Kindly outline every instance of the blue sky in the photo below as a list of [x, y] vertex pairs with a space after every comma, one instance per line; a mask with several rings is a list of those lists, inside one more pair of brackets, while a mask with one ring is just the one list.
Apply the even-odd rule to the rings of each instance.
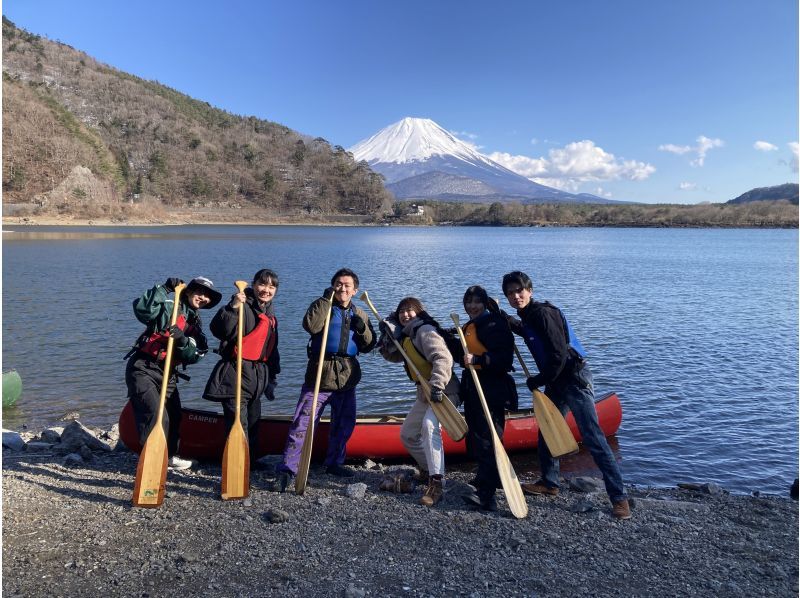
[[796, 0], [575, 0], [484, 2], [462, 0], [382, 2], [354, 1], [184, 1], [4, 0], [3, 14], [24, 29], [68, 44], [116, 68], [160, 82], [233, 113], [262, 117], [347, 148], [406, 116], [430, 118], [497, 161], [545, 185], [632, 201], [686, 203], [726, 201], [752, 188], [798, 181], [798, 4]]

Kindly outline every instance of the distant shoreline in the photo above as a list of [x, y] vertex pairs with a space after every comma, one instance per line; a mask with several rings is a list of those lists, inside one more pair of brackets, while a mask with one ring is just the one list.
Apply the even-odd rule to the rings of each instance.
[[[289, 220], [280, 219], [257, 221], [205, 220], [182, 219], [174, 221], [124, 221], [97, 219], [81, 219], [50, 217], [23, 218], [15, 217], [3, 217], [2, 226], [28, 227], [47, 226], [78, 227], [166, 227], [207, 225], [208, 226], [272, 226], [365, 227], [387, 228], [392, 227], [409, 227], [432, 228], [440, 227], [461, 228], [468, 228], [475, 225], [412, 223], [407, 222], [395, 223], [339, 221], [333, 216], [329, 222], [313, 219], [302, 221], [293, 219]], [[563, 224], [549, 223], [538, 225], [498, 225], [494, 228], [629, 228], [716, 229], [768, 229], [777, 230], [798, 229], [795, 225], [780, 226], [692, 225], [666, 225], [659, 223], [648, 225], [640, 223], [634, 224]]]

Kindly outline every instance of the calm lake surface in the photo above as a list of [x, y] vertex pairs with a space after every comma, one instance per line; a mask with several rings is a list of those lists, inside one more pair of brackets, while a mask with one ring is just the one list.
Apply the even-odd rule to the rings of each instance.
[[[462, 293], [471, 284], [483, 284], [491, 295], [502, 298], [500, 279], [505, 272], [518, 268], [532, 275], [535, 298], [549, 300], [563, 309], [588, 351], [598, 396], [613, 389], [623, 401], [623, 423], [613, 445], [628, 484], [667, 486], [682, 481], [715, 482], [738, 493], [756, 490], [785, 494], [798, 469], [798, 230], [474, 228], [368, 228], [252, 226], [113, 227], [3, 227], [2, 369], [19, 371], [25, 388], [17, 405], [3, 412], [3, 427], [15, 429], [50, 426], [68, 411], [79, 411], [83, 423], [109, 428], [126, 402], [123, 356], [143, 329], [132, 315], [131, 302], [147, 288], [170, 277], [209, 276], [228, 298], [236, 279], [250, 280], [258, 269], [269, 266], [280, 274], [280, 287], [275, 302], [279, 322], [282, 366], [276, 402], [263, 404], [265, 413], [292, 413], [305, 367], [307, 335], [299, 325], [306, 308], [328, 285], [332, 273], [343, 265], [354, 269], [378, 309], [385, 315], [407, 294], [420, 297], [434, 317], [448, 326], [452, 310], [465, 317], [461, 304]], [[414, 392], [400, 365], [386, 363], [377, 353], [361, 357], [365, 377], [359, 387], [359, 412], [398, 412], [410, 407]], [[188, 370], [192, 381], [180, 384], [185, 406], [216, 410], [218, 405], [199, 398], [217, 356], [212, 354]], [[531, 404], [521, 373], [517, 372], [522, 407]], [[577, 469], [588, 460], [573, 457]], [[523, 346], [529, 367], [534, 362]]]

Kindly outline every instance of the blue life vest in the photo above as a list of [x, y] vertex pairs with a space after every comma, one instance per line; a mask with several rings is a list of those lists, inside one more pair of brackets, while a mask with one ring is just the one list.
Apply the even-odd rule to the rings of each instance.
[[[334, 305], [332, 310], [325, 352], [326, 356], [336, 355], [355, 357], [358, 353], [358, 349], [354, 339], [354, 333], [350, 328], [350, 321], [354, 311], [352, 307], [347, 309]], [[322, 331], [311, 336], [308, 346], [308, 357], [317, 357], [320, 352], [322, 337]]]
[[[547, 356], [543, 342], [528, 324], [523, 324], [522, 329], [524, 342], [531, 352], [537, 364], [542, 364], [546, 362]], [[548, 302], [544, 302], [549, 308], [556, 309], [560, 316], [565, 334], [565, 339], [570, 349], [582, 360], [586, 358], [587, 354], [580, 341], [561, 310]]]

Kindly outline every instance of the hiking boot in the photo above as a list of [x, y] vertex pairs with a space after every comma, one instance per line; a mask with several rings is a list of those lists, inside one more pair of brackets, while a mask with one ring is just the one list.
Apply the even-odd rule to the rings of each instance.
[[341, 465], [334, 464], [332, 465], [328, 465], [326, 469], [326, 473], [338, 477], [352, 477], [356, 474], [350, 469]]
[[422, 469], [421, 469], [413, 475], [413, 480], [418, 483], [425, 483], [429, 481], [430, 476], [428, 472]]
[[182, 458], [174, 454], [169, 460], [168, 468], [172, 470], [186, 470], [197, 464], [192, 460]]
[[430, 478], [425, 492], [418, 503], [427, 507], [431, 507], [441, 501], [443, 497], [443, 481], [441, 476], [436, 476]]
[[524, 493], [530, 495], [536, 495], [557, 496], [559, 493], [559, 488], [557, 487], [548, 486], [542, 479], [534, 483], [522, 483], [521, 487]]
[[275, 480], [267, 484], [267, 489], [274, 492], [284, 493], [293, 478], [293, 476], [289, 472], [283, 471], [278, 474]]
[[623, 520], [631, 518], [631, 512], [628, 499], [623, 499], [613, 503], [612, 516], [617, 519]]

